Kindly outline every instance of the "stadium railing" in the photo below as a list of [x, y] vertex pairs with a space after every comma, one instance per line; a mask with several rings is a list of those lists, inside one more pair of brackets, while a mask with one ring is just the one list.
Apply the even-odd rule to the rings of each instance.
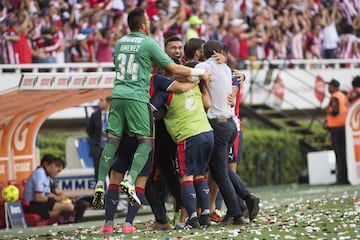
[[[321, 69], [325, 69], [331, 66], [331, 68], [360, 68], [360, 59], [315, 59], [311, 60], [291, 59], [286, 59], [282, 60], [258, 60], [252, 61], [247, 59], [245, 62], [247, 69], [257, 68], [256, 69], [280, 68], [284, 68]], [[49, 72], [106, 72], [110, 71], [114, 66], [113, 62], [104, 63], [88, 62], [86, 63], [76, 63], [42, 64], [0, 64], [0, 73], [12, 73], [31, 72], [35, 73], [44, 71]]]

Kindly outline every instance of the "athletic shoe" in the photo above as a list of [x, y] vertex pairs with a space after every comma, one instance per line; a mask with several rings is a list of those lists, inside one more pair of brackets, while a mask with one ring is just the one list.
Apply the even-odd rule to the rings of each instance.
[[183, 230], [185, 227], [185, 223], [182, 223], [178, 222], [177, 224], [176, 222], [175, 229], [176, 230]]
[[134, 226], [129, 223], [124, 223], [122, 227], [122, 232], [125, 233], [129, 234], [131, 233], [135, 233], [136, 231], [136, 230], [135, 226]]
[[198, 220], [200, 224], [201, 227], [209, 227], [211, 225], [210, 216], [209, 214], [203, 214], [199, 216]]
[[129, 181], [125, 180], [120, 183], [120, 187], [122, 191], [123, 192], [127, 194], [129, 201], [131, 205], [139, 206], [141, 205], [141, 201], [140, 200], [137, 196], [135, 189], [135, 186], [129, 183]]
[[92, 204], [95, 209], [102, 209], [104, 206], [104, 195], [105, 190], [104, 189], [104, 185], [100, 183], [97, 183], [95, 189], [95, 191]]
[[198, 229], [200, 228], [200, 224], [197, 217], [193, 217], [193, 218], [187, 220], [185, 224], [184, 229], [188, 229], [186, 230], [193, 229]]
[[174, 211], [174, 215], [172, 220], [171, 223], [172, 226], [175, 226], [178, 221], [179, 221], [180, 217], [180, 210], [175, 212]]
[[102, 233], [110, 233], [110, 234], [114, 233], [114, 229], [113, 225], [110, 225], [106, 227], [104, 226], [102, 227], [100, 231]]
[[155, 222], [156, 223], [152, 224], [152, 229], [155, 230], [161, 230], [159, 231], [166, 230], [170, 230], [170, 225], [167, 223], [161, 224], [163, 223]]
[[210, 217], [211, 221], [218, 223], [223, 221], [223, 219], [221, 215], [221, 211], [217, 209], [215, 211], [210, 214]]

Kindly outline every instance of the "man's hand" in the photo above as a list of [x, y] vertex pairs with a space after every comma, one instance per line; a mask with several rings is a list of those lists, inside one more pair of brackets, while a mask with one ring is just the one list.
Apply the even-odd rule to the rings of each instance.
[[228, 96], [227, 100], [227, 104], [232, 107], [234, 106], [234, 97], [232, 93], [231, 92]]
[[220, 64], [226, 63], [226, 57], [222, 54], [215, 51], [213, 51], [213, 53], [212, 57], [216, 59], [217, 63]]
[[206, 85], [209, 85], [211, 82], [211, 74], [210, 73], [206, 71], [202, 76], [201, 74], [201, 79], [205, 81]]
[[236, 69], [233, 71], [233, 74], [237, 79], [239, 83], [243, 83], [246, 79], [246, 78], [245, 74]]

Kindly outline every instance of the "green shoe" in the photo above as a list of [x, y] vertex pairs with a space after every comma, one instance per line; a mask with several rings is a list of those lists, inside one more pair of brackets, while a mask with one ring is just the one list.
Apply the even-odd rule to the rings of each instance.
[[171, 224], [172, 226], [176, 226], [176, 225], [178, 222], [180, 218], [180, 214], [181, 214], [180, 210], [176, 212], [174, 212], [173, 220], [172, 218]]
[[135, 186], [131, 184], [126, 180], [125, 180], [120, 183], [120, 187], [122, 191], [123, 192], [127, 194], [129, 201], [131, 205], [140, 206], [141, 204], [141, 202], [137, 195], [135, 190]]
[[102, 209], [104, 206], [104, 191], [105, 193], [104, 186], [101, 184], [97, 184], [95, 190], [94, 196], [93, 199], [92, 204], [95, 209]]

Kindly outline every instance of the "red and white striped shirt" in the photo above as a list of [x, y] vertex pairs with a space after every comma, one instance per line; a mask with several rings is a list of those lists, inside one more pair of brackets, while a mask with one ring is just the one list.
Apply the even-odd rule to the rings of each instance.
[[58, 32], [53, 35], [52, 45], [48, 46], [45, 47], [45, 51], [47, 55], [52, 56], [56, 56], [57, 52], [64, 44], [65, 39], [64, 36], [63, 32], [59, 30]]
[[20, 60], [19, 60], [13, 45], [13, 42], [5, 39], [6, 36], [16, 36], [16, 33], [14, 29], [12, 28], [10, 28], [4, 33], [2, 38], [2, 42], [3, 54], [2, 52], [3, 60], [4, 64], [19, 64], [20, 62]]
[[295, 59], [304, 59], [303, 50], [303, 35], [300, 33], [294, 35], [291, 41], [292, 53], [292, 57]]
[[340, 36], [339, 53], [339, 58], [344, 59], [350, 59], [356, 57], [356, 53], [354, 51], [354, 45], [357, 44], [357, 38], [354, 34], [348, 33], [349, 34], [344, 34]]

